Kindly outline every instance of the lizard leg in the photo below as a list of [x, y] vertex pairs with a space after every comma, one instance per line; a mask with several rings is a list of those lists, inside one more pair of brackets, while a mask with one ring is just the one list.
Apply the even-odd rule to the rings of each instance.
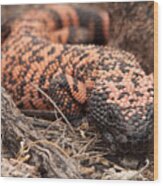
[[74, 78], [70, 75], [61, 73], [61, 74], [58, 75], [53, 77], [53, 79], [52, 79], [48, 90], [48, 94], [52, 99], [58, 107], [63, 113], [71, 122], [82, 119], [83, 113], [84, 105], [87, 99], [86, 93], [86, 89], [84, 83]]

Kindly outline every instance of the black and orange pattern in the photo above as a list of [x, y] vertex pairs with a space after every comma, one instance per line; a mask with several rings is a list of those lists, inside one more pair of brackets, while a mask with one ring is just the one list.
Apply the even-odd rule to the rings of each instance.
[[[45, 110], [51, 110], [54, 108], [45, 97], [30, 84], [32, 83], [37, 85], [51, 97], [66, 116], [71, 120], [77, 119], [82, 117], [83, 113], [87, 112], [88, 121], [95, 124], [102, 133], [104, 137], [113, 149], [124, 154], [142, 154], [146, 153], [153, 135], [153, 75], [146, 75], [133, 55], [127, 52], [112, 48], [103, 46], [109, 39], [109, 32], [110, 22], [108, 13], [85, 8], [86, 9], [65, 5], [48, 5], [41, 9], [32, 9], [20, 17], [13, 20], [7, 23], [7, 34], [2, 34], [2, 71], [2, 84], [12, 96], [19, 108]], [[88, 44], [90, 45], [84, 45], [80, 43]], [[90, 44], [94, 42], [96, 45]]]

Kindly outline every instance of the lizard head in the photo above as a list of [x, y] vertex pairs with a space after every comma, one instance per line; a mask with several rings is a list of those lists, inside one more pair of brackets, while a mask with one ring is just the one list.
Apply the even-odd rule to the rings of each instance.
[[119, 155], [125, 156], [144, 157], [149, 153], [150, 148], [152, 148], [153, 134], [154, 117], [153, 102], [154, 93], [153, 84], [153, 75], [147, 76], [144, 73], [135, 71], [129, 75], [131, 76], [122, 77], [121, 82], [108, 81], [108, 78], [104, 78], [103, 81], [97, 82], [97, 88], [92, 91], [92, 94], [88, 102], [89, 109], [88, 110], [88, 116], [89, 122], [95, 124], [103, 136], [105, 144], [109, 144], [109, 148], [114, 151]]

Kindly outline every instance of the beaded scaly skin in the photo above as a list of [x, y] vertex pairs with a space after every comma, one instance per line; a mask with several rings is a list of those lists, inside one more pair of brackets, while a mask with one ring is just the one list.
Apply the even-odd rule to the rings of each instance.
[[[109, 143], [112, 150], [124, 154], [143, 155], [148, 152], [148, 148], [153, 138], [153, 75], [146, 75], [133, 55], [127, 52], [113, 48], [100, 46], [108, 42], [109, 36], [109, 30], [110, 22], [108, 12], [81, 8], [65, 5], [47, 5], [42, 9], [34, 8], [25, 13], [20, 17], [13, 19], [5, 23], [2, 31], [2, 84], [11, 95], [19, 108], [23, 109], [52, 110], [53, 106], [49, 102], [42, 94], [31, 85], [31, 83], [35, 84], [51, 97], [66, 116], [71, 121], [82, 118], [85, 112], [90, 124], [95, 124], [100, 131], [104, 138], [106, 143]], [[3, 34], [3, 30], [8, 34]]]

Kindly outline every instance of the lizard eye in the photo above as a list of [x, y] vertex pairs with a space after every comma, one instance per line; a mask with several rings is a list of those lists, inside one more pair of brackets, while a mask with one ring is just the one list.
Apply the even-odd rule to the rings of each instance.
[[107, 117], [108, 121], [113, 122], [115, 122], [116, 118], [116, 116], [113, 110], [109, 109], [107, 112]]

